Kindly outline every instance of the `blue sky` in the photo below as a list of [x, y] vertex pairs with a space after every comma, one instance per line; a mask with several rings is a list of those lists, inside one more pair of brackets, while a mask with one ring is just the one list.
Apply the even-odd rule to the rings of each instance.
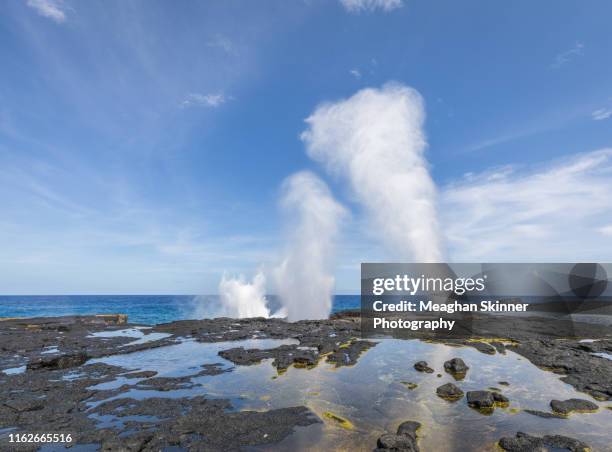
[[[100, 293], [215, 293], [223, 271], [249, 274], [273, 260], [282, 243], [282, 218], [277, 207], [281, 183], [289, 174], [308, 168], [324, 178], [336, 198], [353, 212], [338, 247], [337, 293], [358, 291], [360, 261], [387, 260], [387, 253], [368, 230], [360, 205], [345, 184], [308, 157], [299, 134], [307, 128], [304, 121], [320, 103], [350, 97], [359, 90], [393, 81], [415, 88], [425, 100], [428, 163], [440, 194], [440, 210], [452, 260], [611, 260], [605, 249], [612, 239], [612, 206], [604, 192], [611, 186], [612, 106], [612, 40], [609, 22], [612, 4], [606, 1], [529, 2], [378, 0], [211, 1], [207, 2], [14, 0], [0, 5], [0, 294]], [[530, 213], [532, 199], [547, 192], [537, 206], [552, 206], [545, 222], [541, 210], [524, 220], [512, 206]], [[502, 210], [503, 201], [518, 193], [522, 196]], [[474, 219], [495, 219], [484, 226]]]

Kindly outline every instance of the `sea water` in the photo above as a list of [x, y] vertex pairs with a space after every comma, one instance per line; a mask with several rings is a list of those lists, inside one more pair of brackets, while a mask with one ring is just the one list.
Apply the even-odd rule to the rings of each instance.
[[[0, 296], [0, 317], [34, 317], [118, 313], [127, 314], [129, 322], [150, 325], [187, 319], [214, 318], [220, 310], [220, 302], [218, 296], [166, 295], [73, 295], [60, 296], [56, 295], [44, 296]], [[360, 295], [336, 295], [333, 301], [332, 312], [336, 312], [360, 308]], [[269, 295], [268, 300], [273, 311], [280, 305], [278, 298]]]

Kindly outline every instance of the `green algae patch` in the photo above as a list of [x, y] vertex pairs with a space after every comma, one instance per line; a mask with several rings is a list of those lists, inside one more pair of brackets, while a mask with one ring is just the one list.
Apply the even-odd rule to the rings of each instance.
[[294, 362], [292, 366], [297, 369], [305, 369], [309, 370], [313, 369], [317, 367], [319, 363], [319, 359], [315, 362], [317, 363], [311, 364], [304, 362]]
[[506, 346], [514, 346], [520, 344], [520, 341], [514, 339], [501, 337], [489, 337], [485, 338], [470, 338], [465, 341], [468, 342], [477, 342], [489, 344], [497, 342], [502, 344]]
[[333, 421], [339, 425], [341, 427], [348, 430], [354, 430], [354, 426], [349, 420], [329, 411], [327, 411], [323, 413], [324, 417]]
[[485, 416], [489, 416], [493, 415], [494, 411], [495, 411], [495, 407], [476, 407], [470, 406], [470, 408]]
[[418, 384], [411, 382], [403, 381], [399, 382], [408, 389], [411, 390], [412, 390], [416, 389], [418, 386]]

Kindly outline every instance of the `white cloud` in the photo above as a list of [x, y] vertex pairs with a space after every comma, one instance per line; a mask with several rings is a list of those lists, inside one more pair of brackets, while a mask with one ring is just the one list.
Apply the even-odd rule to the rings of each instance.
[[361, 72], [358, 69], [354, 68], [355, 69], [352, 69], [348, 72], [356, 79], [360, 79], [362, 76]]
[[403, 6], [402, 0], [340, 0], [341, 3], [347, 11], [354, 13], [358, 13], [364, 11], [373, 11], [377, 9], [380, 9], [384, 11], [390, 11], [399, 8]]
[[603, 109], [599, 109], [592, 112], [592, 119], [597, 121], [600, 120], [604, 120], [610, 118], [612, 115], [612, 109], [608, 108], [601, 108]]
[[570, 261], [607, 259], [606, 252], [612, 248], [612, 228], [609, 224], [612, 212], [612, 149], [605, 149], [575, 156], [534, 171], [517, 169], [474, 175], [458, 183], [445, 187], [441, 193], [441, 220], [453, 261], [511, 261], [566, 260]]
[[223, 35], [217, 34], [205, 44], [209, 47], [215, 48], [219, 48], [229, 54], [237, 54], [236, 49], [234, 43], [227, 37]]
[[556, 69], [561, 67], [568, 63], [573, 59], [583, 53], [584, 44], [580, 42], [576, 42], [571, 48], [565, 51], [560, 53], [556, 56], [554, 61], [552, 65], [552, 68]]
[[603, 235], [612, 237], [612, 224], [605, 226], [600, 228], [599, 231]]
[[228, 100], [222, 93], [210, 94], [190, 93], [186, 98], [181, 104], [182, 107], [200, 106], [209, 107], [218, 107], [226, 102]]
[[56, 22], [61, 23], [66, 20], [66, 16], [65, 12], [67, 8], [63, 0], [28, 0], [27, 3], [28, 6], [36, 10], [38, 14], [53, 20]]

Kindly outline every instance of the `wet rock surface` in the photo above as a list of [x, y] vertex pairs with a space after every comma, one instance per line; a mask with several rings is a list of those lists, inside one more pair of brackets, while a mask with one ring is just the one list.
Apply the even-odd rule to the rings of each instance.
[[437, 388], [436, 392], [438, 396], [442, 398], [447, 400], [454, 401], [461, 399], [463, 397], [464, 393], [460, 388], [452, 383], [447, 383]]
[[493, 400], [494, 398], [495, 403], [502, 405], [508, 404], [510, 401], [507, 397], [500, 393], [496, 391], [492, 391], [493, 395]]
[[444, 368], [446, 372], [450, 374], [457, 379], [462, 379], [466, 374], [469, 368], [461, 358], [454, 358], [449, 360], [444, 363]]
[[[150, 397], [140, 400], [129, 397], [128, 392], [134, 390], [163, 392], [189, 389], [195, 386], [194, 377], [232, 372], [221, 363], [200, 365], [192, 375], [175, 377], [159, 376], [156, 371], [131, 369], [95, 362], [99, 358], [136, 352], [177, 344], [187, 340], [207, 343], [251, 339], [293, 339], [299, 343], [265, 350], [247, 350], [238, 347], [223, 349], [218, 355], [238, 365], [249, 365], [270, 358], [280, 373], [290, 366], [301, 367], [315, 366], [323, 359], [338, 367], [356, 364], [360, 355], [377, 343], [358, 339], [359, 319], [343, 319], [289, 323], [278, 319], [224, 319], [174, 322], [150, 328], [126, 323], [125, 316], [85, 316], [54, 318], [0, 320], [0, 411], [0, 425], [15, 432], [71, 432], [75, 444], [89, 444], [102, 450], [136, 450], [155, 451], [175, 446], [183, 450], [234, 450], [278, 442], [297, 428], [321, 422], [307, 407], [299, 406], [263, 411], [235, 411], [228, 399], [209, 400], [202, 396], [170, 398]], [[138, 341], [118, 330], [140, 330]], [[14, 450], [37, 450], [37, 446], [20, 443]], [[114, 384], [107, 389], [95, 389], [119, 380], [120, 387]]]
[[384, 434], [379, 437], [377, 441], [377, 447], [374, 452], [390, 451], [399, 452], [419, 452], [420, 449], [417, 442], [417, 431], [422, 425], [418, 422], [414, 421], [406, 421], [399, 425], [396, 434]]
[[[395, 336], [402, 339], [422, 339], [452, 345], [471, 347], [485, 354], [505, 353], [509, 350], [521, 355], [537, 366], [564, 375], [561, 379], [579, 391], [588, 393], [598, 400], [612, 400], [612, 360], [596, 355], [597, 352], [612, 355], [612, 330], [609, 325], [579, 322], [564, 319], [533, 316], [527, 317], [519, 317], [487, 315], [472, 315], [468, 334], [471, 338], [437, 338], [434, 334], [416, 331], [400, 331]], [[598, 338], [591, 342], [581, 342], [581, 338]]]
[[[272, 365], [280, 371], [284, 371], [291, 366], [302, 367], [315, 367], [325, 354], [326, 362], [333, 363], [338, 367], [354, 365], [361, 353], [376, 345], [375, 342], [354, 339], [344, 343], [337, 341], [331, 344], [326, 340], [317, 342], [309, 340], [309, 349], [304, 349], [297, 345], [283, 345], [276, 348], [263, 350], [257, 349], [246, 349], [239, 347], [221, 351], [219, 355], [235, 364], [244, 365], [258, 364], [265, 359], [273, 358]], [[326, 352], [319, 351], [326, 350]]]
[[[233, 370], [218, 364], [196, 364], [196, 369], [190, 377], [166, 377], [149, 370], [131, 369], [95, 362], [98, 358], [125, 354], [178, 344], [186, 340], [208, 343], [253, 339], [293, 339], [297, 344], [267, 349], [246, 349], [229, 345], [219, 353], [220, 357], [238, 365], [251, 365], [270, 358], [280, 373], [289, 367], [311, 367], [325, 360], [338, 367], [354, 365], [363, 353], [377, 343], [359, 339], [360, 318], [338, 315], [329, 320], [288, 323], [279, 319], [243, 319], [185, 320], [147, 328], [129, 324], [122, 316], [96, 316], [0, 320], [0, 426], [19, 432], [70, 432], [75, 440], [73, 444], [93, 444], [104, 450], [141, 450], [150, 451], [173, 447], [189, 450], [231, 450], [275, 443], [290, 434], [297, 427], [320, 422], [307, 408], [298, 406], [261, 412], [238, 411], [225, 399], [210, 400], [202, 396], [172, 399], [152, 397], [141, 400], [132, 399], [127, 392], [134, 390], [159, 391], [179, 390], [192, 387], [191, 377], [201, 375], [215, 375]], [[586, 344], [576, 339], [537, 340], [535, 324], [508, 323], [513, 327], [503, 341], [434, 340], [451, 345], [472, 347], [485, 354], [514, 351], [537, 365], [564, 375], [562, 379], [577, 388], [603, 400], [609, 400], [612, 395], [612, 362], [592, 353], [610, 353], [612, 342], [609, 338]], [[412, 442], [408, 426], [380, 442], [379, 449], [388, 451], [393, 439], [405, 450], [418, 450], [415, 434]], [[111, 333], [129, 328], [141, 328], [142, 340], [121, 336], [93, 336], [99, 333]], [[504, 402], [501, 394], [489, 391], [473, 391], [489, 393], [482, 397], [470, 397], [486, 406]], [[427, 362], [420, 361], [414, 366], [418, 371], [434, 373]], [[121, 386], [110, 389], [95, 388], [118, 380]], [[30, 445], [22, 444], [14, 450], [36, 450]], [[561, 438], [547, 440], [561, 444]]]
[[564, 419], [567, 417], [560, 414], [541, 411], [537, 410], [525, 409], [524, 411], [529, 414], [537, 416], [543, 418], [557, 418]]
[[79, 366], [85, 363], [90, 358], [84, 351], [76, 354], [67, 354], [56, 357], [49, 357], [39, 358], [27, 365], [27, 370], [35, 370], [46, 369], [50, 370], [57, 369], [66, 369]]
[[303, 350], [294, 345], [284, 345], [276, 348], [267, 350], [253, 349], [245, 349], [242, 347], [234, 348], [218, 352], [220, 356], [235, 364], [242, 365], [249, 365], [258, 364], [265, 359], [274, 358], [272, 365], [282, 371], [293, 365], [313, 366], [317, 364], [320, 356], [318, 350]]
[[598, 405], [590, 401], [582, 399], [573, 398], [573, 399], [564, 400], [564, 401], [557, 400], [553, 400], [549, 403], [553, 411], [554, 412], [566, 415], [572, 412], [593, 412], [598, 410]]
[[612, 353], [612, 339], [604, 339], [590, 343], [583, 343], [578, 340], [541, 340], [529, 339], [514, 345], [511, 350], [523, 356], [536, 365], [551, 371], [564, 375], [561, 380], [573, 386], [579, 391], [588, 393], [598, 400], [612, 400], [612, 360], [597, 356], [592, 353]]
[[425, 361], [419, 361], [414, 364], [414, 367], [418, 372], [433, 373], [434, 371], [435, 370], [429, 367], [427, 362]]
[[542, 437], [533, 436], [522, 432], [518, 432], [515, 437], [507, 437], [501, 438], [498, 444], [502, 450], [510, 452], [537, 452], [554, 450], [559, 451], [586, 452], [590, 450], [588, 445], [576, 439], [559, 435], [546, 435]]
[[495, 403], [492, 391], [468, 391], [466, 395], [468, 405], [478, 409], [487, 408], [493, 408]]
[[496, 391], [480, 390], [482, 391], [469, 391], [466, 395], [468, 405], [476, 409], [481, 410], [484, 412], [491, 412], [496, 406], [501, 407], [506, 407], [509, 403], [509, 399], [502, 394]]

